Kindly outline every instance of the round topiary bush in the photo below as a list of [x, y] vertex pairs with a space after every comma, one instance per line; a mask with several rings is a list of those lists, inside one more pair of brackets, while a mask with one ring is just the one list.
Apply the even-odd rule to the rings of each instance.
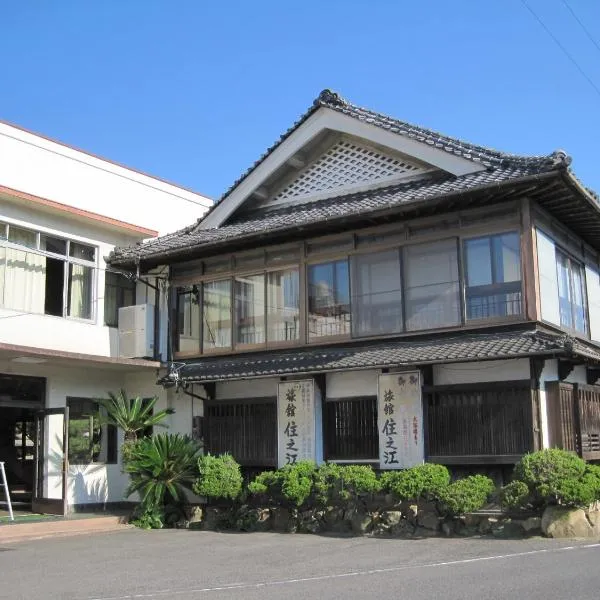
[[519, 480], [515, 480], [504, 486], [500, 491], [500, 502], [503, 508], [512, 510], [526, 508], [529, 502], [529, 488], [525, 483]]
[[248, 491], [254, 495], [264, 496], [274, 503], [295, 507], [299, 507], [307, 502], [314, 491], [313, 484], [317, 468], [315, 463], [311, 461], [301, 461], [292, 465], [287, 465], [275, 471], [266, 471], [258, 475], [248, 486]]
[[197, 494], [215, 500], [234, 500], [240, 496], [243, 484], [243, 479], [241, 473], [240, 466], [231, 455], [227, 454], [216, 456], [206, 454], [198, 459], [199, 478], [194, 482], [193, 491]]
[[592, 481], [593, 476], [583, 481], [587, 468], [585, 461], [572, 452], [558, 449], [547, 449], [524, 455], [514, 468], [514, 479], [522, 482], [528, 487], [531, 504], [535, 507], [543, 507], [548, 505], [557, 504], [574, 506], [586, 504], [588, 496], [594, 494]]
[[445, 466], [431, 463], [427, 463], [404, 470], [385, 472], [381, 478], [381, 482], [383, 489], [395, 495], [401, 500], [417, 500], [421, 498], [428, 500], [437, 499], [450, 482], [450, 474], [448, 470]]
[[489, 477], [481, 475], [474, 475], [458, 480], [445, 487], [441, 492], [440, 497], [440, 501], [442, 512], [454, 516], [462, 515], [482, 508], [486, 503], [488, 498], [495, 488], [494, 482]]
[[344, 503], [355, 500], [359, 497], [377, 493], [381, 488], [381, 483], [372, 467], [368, 465], [340, 465], [333, 463], [323, 463], [314, 473], [314, 491], [317, 503], [323, 505]]

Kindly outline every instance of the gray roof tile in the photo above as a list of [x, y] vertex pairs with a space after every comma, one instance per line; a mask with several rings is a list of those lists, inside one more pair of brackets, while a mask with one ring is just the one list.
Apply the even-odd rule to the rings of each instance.
[[435, 174], [421, 179], [386, 187], [282, 208], [277, 210], [259, 211], [244, 215], [219, 228], [201, 229], [191, 226], [169, 235], [161, 237], [139, 245], [116, 248], [109, 257], [109, 262], [115, 265], [130, 263], [138, 259], [147, 260], [185, 254], [191, 248], [206, 248], [232, 240], [236, 241], [271, 232], [281, 232], [310, 224], [361, 215], [369, 215], [379, 210], [424, 202], [459, 192], [468, 192], [479, 188], [493, 186], [543, 172], [538, 165], [527, 167], [523, 165], [518, 167], [505, 167], [457, 177], [448, 174], [442, 175]]
[[400, 135], [409, 137], [486, 166], [486, 171], [460, 177], [435, 175], [405, 183], [356, 194], [352, 194], [278, 210], [264, 211], [231, 219], [222, 227], [202, 230], [197, 226], [202, 219], [181, 230], [143, 244], [115, 249], [107, 260], [116, 266], [132, 264], [138, 260], [153, 260], [185, 254], [190, 248], [207, 247], [213, 245], [276, 231], [283, 231], [321, 221], [373, 212], [384, 207], [392, 207], [410, 203], [426, 201], [446, 195], [492, 185], [569, 166], [570, 159], [564, 152], [558, 151], [546, 156], [518, 156], [479, 146], [392, 118], [352, 104], [329, 90], [323, 90], [308, 111], [269, 148], [221, 197], [220, 203], [273, 151], [319, 108], [325, 107]]
[[539, 355], [561, 355], [578, 354], [600, 362], [600, 350], [571, 338], [534, 330], [519, 330], [510, 332], [444, 335], [421, 341], [372, 342], [356, 346], [314, 348], [291, 351], [269, 351], [236, 356], [205, 358], [175, 363], [165, 381], [186, 382], [207, 382], [344, 370], [392, 367], [437, 363], [466, 362], [474, 360], [503, 359]]

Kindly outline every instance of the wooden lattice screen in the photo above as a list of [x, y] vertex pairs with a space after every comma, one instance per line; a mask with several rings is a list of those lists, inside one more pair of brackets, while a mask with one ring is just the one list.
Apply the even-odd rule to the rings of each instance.
[[520, 455], [533, 449], [534, 442], [532, 416], [532, 392], [529, 380], [501, 383], [435, 387], [426, 389], [425, 406], [427, 413], [426, 443], [428, 460], [447, 464], [472, 463], [514, 462]]
[[327, 460], [359, 460], [378, 459], [379, 454], [377, 420], [377, 397], [366, 397], [335, 400], [327, 400], [325, 408], [325, 452]]
[[546, 387], [546, 396], [549, 432], [549, 447], [556, 447], [576, 452], [586, 460], [600, 460], [600, 386], [577, 384], [572, 384], [561, 382], [547, 382]]
[[271, 398], [235, 402], [231, 401], [222, 401], [205, 404], [205, 424], [206, 428], [205, 449], [212, 454], [230, 453], [242, 466], [277, 466], [277, 423], [276, 398]]

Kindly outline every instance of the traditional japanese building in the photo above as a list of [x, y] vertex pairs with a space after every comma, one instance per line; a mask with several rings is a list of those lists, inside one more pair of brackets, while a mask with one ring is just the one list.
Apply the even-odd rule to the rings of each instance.
[[170, 388], [171, 402], [190, 416], [188, 425], [212, 453], [231, 452], [247, 469], [274, 467], [306, 458], [401, 468], [426, 460], [463, 467], [511, 465], [525, 452], [554, 445], [572, 449], [589, 459], [600, 459], [600, 282], [599, 278], [600, 208], [598, 197], [579, 182], [569, 167], [572, 159], [563, 151], [535, 157], [513, 155], [474, 145], [358, 107], [325, 89], [301, 118], [230, 188], [202, 219], [175, 233], [139, 245], [115, 249], [109, 260], [113, 267], [143, 274], [157, 268], [168, 274], [171, 352], [162, 384]]

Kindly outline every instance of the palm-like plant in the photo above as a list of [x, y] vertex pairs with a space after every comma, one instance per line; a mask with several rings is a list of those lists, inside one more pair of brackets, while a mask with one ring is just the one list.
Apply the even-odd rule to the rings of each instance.
[[191, 490], [198, 475], [197, 464], [200, 447], [188, 435], [162, 433], [149, 438], [143, 438], [139, 440], [131, 447], [129, 459], [125, 466], [125, 470], [130, 476], [130, 483], [126, 491], [127, 496], [139, 491], [142, 506], [146, 511], [162, 507], [166, 505], [185, 501], [185, 490]]
[[162, 422], [168, 415], [173, 413], [174, 409], [164, 409], [154, 413], [154, 408], [159, 397], [155, 397], [145, 400], [139, 396], [129, 399], [125, 390], [121, 389], [118, 394], [108, 393], [108, 399], [99, 399], [98, 403], [106, 410], [105, 422], [116, 426], [123, 430], [125, 443], [135, 442], [140, 431], [153, 426], [166, 426]]

